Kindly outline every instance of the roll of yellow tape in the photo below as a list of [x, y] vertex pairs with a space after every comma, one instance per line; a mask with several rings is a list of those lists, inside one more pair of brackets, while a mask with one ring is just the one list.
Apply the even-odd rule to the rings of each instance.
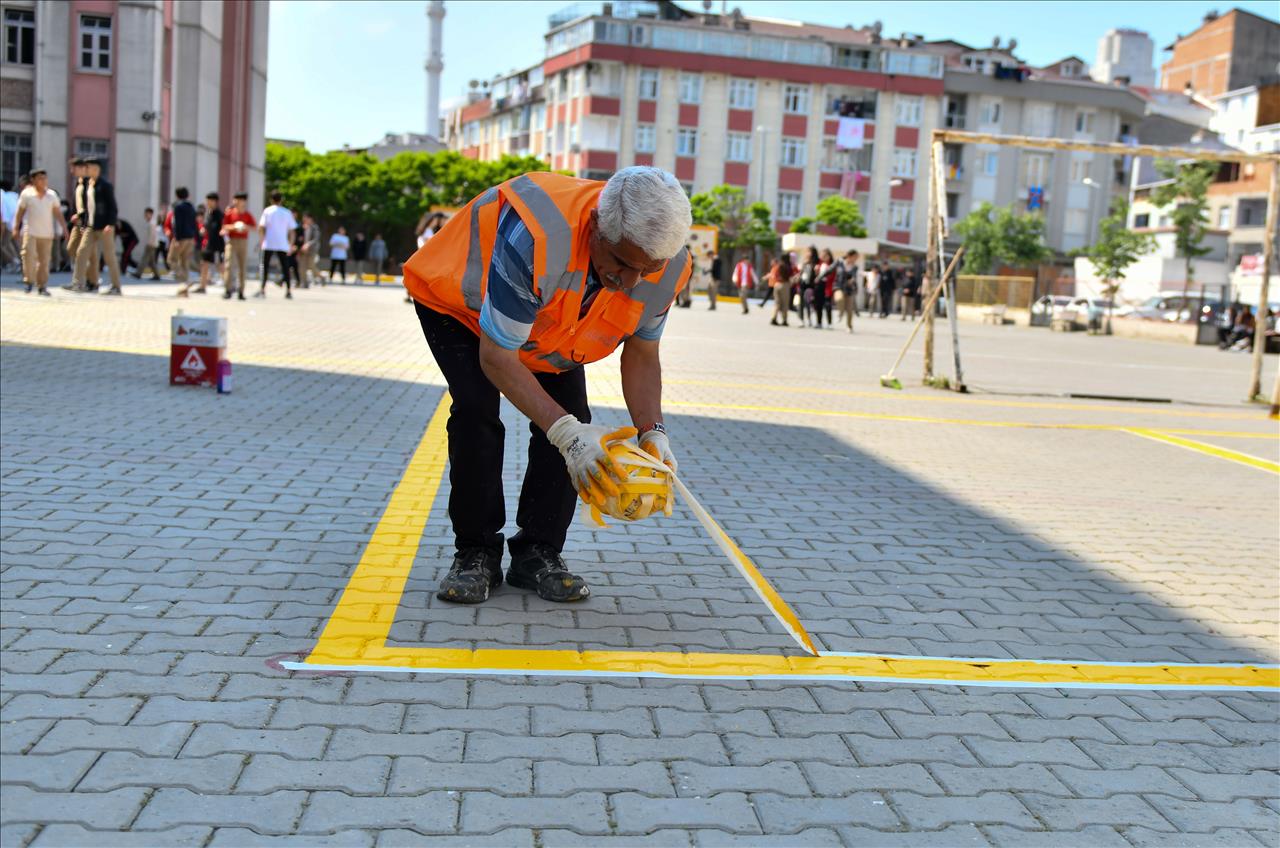
[[606, 448], [612, 458], [625, 472], [625, 477], [618, 482], [619, 494], [607, 498], [603, 506], [590, 505], [592, 520], [599, 526], [607, 526], [603, 519], [604, 515], [623, 521], [638, 521], [657, 514], [670, 516], [674, 505], [673, 474], [668, 467], [643, 450], [631, 439], [616, 439], [607, 443]]

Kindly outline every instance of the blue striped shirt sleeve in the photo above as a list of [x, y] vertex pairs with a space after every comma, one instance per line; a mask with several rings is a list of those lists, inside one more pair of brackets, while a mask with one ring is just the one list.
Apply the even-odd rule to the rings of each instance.
[[516, 350], [528, 340], [536, 315], [542, 304], [534, 289], [533, 275], [534, 253], [534, 238], [515, 211], [508, 205], [500, 217], [490, 264], [486, 294], [480, 313], [480, 326], [482, 331], [499, 346], [509, 350]]

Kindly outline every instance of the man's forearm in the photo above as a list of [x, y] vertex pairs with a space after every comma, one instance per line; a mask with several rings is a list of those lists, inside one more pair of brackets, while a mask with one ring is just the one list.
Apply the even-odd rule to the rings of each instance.
[[493, 385], [521, 412], [545, 432], [557, 421], [567, 413], [545, 390], [520, 360], [517, 352], [502, 348], [482, 333], [480, 341], [480, 363], [483, 371]]
[[658, 343], [633, 338], [627, 342], [622, 352], [620, 367], [624, 398], [634, 426], [640, 427], [662, 420], [661, 396], [661, 366], [658, 354]]

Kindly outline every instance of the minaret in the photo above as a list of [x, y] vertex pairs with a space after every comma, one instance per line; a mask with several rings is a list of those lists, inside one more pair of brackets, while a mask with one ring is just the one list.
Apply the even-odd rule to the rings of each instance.
[[432, 0], [428, 4], [426, 13], [429, 20], [428, 29], [429, 48], [425, 68], [427, 75], [426, 108], [426, 134], [434, 139], [440, 137], [440, 101], [441, 73], [443, 69], [442, 35], [445, 12], [443, 0]]

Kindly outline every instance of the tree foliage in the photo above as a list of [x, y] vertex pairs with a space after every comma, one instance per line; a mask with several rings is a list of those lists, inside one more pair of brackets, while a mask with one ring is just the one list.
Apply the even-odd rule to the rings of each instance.
[[1098, 277], [1107, 282], [1107, 297], [1113, 300], [1128, 267], [1155, 248], [1154, 238], [1147, 234], [1134, 232], [1127, 227], [1129, 207], [1124, 197], [1116, 197], [1112, 202], [1110, 214], [1100, 221], [1097, 240], [1083, 252], [1089, 259]]
[[707, 192], [694, 194], [690, 200], [694, 224], [714, 225], [719, 228], [719, 243], [722, 249], [729, 249], [731, 256], [739, 249], [748, 249], [755, 246], [772, 247], [777, 243], [777, 235], [771, 223], [771, 211], [768, 205], [762, 202], [747, 203], [745, 192], [742, 188], [728, 185], [719, 185]]
[[1167, 160], [1158, 160], [1155, 164], [1158, 173], [1166, 182], [1156, 187], [1150, 197], [1152, 203], [1160, 207], [1174, 205], [1171, 220], [1175, 229], [1175, 245], [1178, 253], [1184, 257], [1186, 270], [1184, 294], [1194, 281], [1194, 258], [1210, 253], [1210, 249], [1202, 246], [1208, 220], [1207, 207], [1207, 189], [1217, 173], [1218, 165], [1212, 162], [1196, 161], [1177, 163]]
[[335, 151], [317, 155], [302, 148], [267, 144], [265, 174], [267, 192], [279, 190], [287, 203], [299, 216], [304, 212], [311, 213], [326, 231], [343, 224], [350, 232], [363, 231], [371, 241], [374, 233], [382, 233], [393, 257], [408, 257], [416, 243], [414, 228], [423, 213], [435, 206], [460, 206], [493, 185], [529, 171], [548, 170], [545, 163], [534, 157], [505, 157], [493, 162], [478, 162], [451, 150], [434, 153], [405, 152], [383, 161], [371, 155]]
[[817, 202], [817, 222], [835, 227], [840, 236], [864, 238], [867, 234], [864, 224], [864, 219], [858, 203], [854, 200], [837, 195], [831, 195]]
[[793, 221], [790, 226], [789, 231], [793, 233], [806, 234], [813, 233], [816, 222], [815, 218], [807, 216], [801, 216]]
[[1044, 243], [1045, 225], [1043, 217], [1037, 214], [1015, 215], [1012, 205], [1000, 208], [985, 202], [955, 225], [954, 231], [964, 241], [965, 255], [962, 271], [968, 274], [986, 274], [999, 263], [1017, 266], [1030, 266], [1049, 259], [1053, 254]]

